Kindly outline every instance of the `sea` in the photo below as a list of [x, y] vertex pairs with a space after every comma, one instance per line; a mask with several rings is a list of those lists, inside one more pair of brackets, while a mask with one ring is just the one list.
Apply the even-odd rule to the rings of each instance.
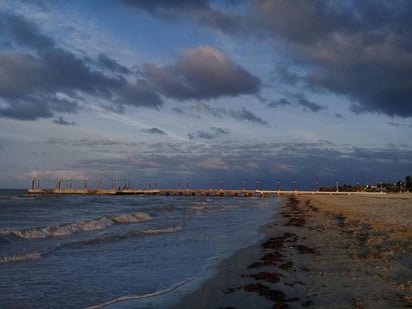
[[219, 263], [241, 249], [257, 243], [265, 237], [258, 228], [272, 220], [279, 207], [278, 198], [242, 197], [161, 196], [121, 195], [28, 195], [25, 190], [0, 190], [0, 308], [170, 308], [185, 295], [193, 291], [214, 274]]

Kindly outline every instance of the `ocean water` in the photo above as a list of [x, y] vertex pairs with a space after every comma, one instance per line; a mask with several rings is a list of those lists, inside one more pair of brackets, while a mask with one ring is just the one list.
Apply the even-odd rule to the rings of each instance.
[[85, 308], [89, 307], [128, 308], [170, 307], [184, 294], [197, 287], [218, 263], [240, 249], [251, 245], [263, 239], [257, 228], [271, 219], [278, 208], [278, 200], [274, 198], [197, 197], [58, 195], [29, 195], [23, 190], [0, 190], [0, 308]]

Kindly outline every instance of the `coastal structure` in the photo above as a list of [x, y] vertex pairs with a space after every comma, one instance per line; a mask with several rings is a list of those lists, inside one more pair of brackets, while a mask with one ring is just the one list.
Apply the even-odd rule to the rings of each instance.
[[319, 191], [277, 190], [228, 190], [220, 189], [216, 190], [210, 189], [136, 189], [125, 189], [121, 190], [113, 189], [49, 189], [33, 188], [28, 190], [28, 194], [81, 194], [104, 195], [150, 195], [173, 196], [210, 196], [233, 197], [268, 197], [290, 195], [376, 195], [387, 194], [383, 192], [338, 192], [340, 191], [332, 192]]
[[78, 194], [101, 195], [150, 195], [173, 196], [217, 196], [240, 197], [264, 197], [290, 195], [355, 195], [386, 194], [382, 189], [378, 192], [352, 191], [350, 192], [339, 190], [338, 181], [336, 181], [336, 191], [322, 191], [319, 186], [319, 181], [316, 182], [316, 191], [306, 191], [298, 190], [297, 180], [294, 180], [294, 190], [281, 190], [280, 181], [277, 180], [277, 190], [261, 190], [259, 187], [259, 182], [257, 179], [254, 190], [246, 190], [246, 182], [242, 180], [242, 189], [224, 189], [222, 179], [220, 179], [219, 185], [219, 189], [213, 189], [213, 182], [210, 180], [208, 189], [194, 189], [190, 188], [190, 182], [188, 178], [184, 189], [182, 185], [182, 181], [179, 181], [177, 189], [158, 189], [158, 185], [157, 180], [149, 181], [148, 185], [148, 189], [143, 189], [141, 181], [137, 189], [132, 189], [129, 180], [125, 180], [123, 188], [117, 186], [117, 182], [114, 178], [111, 183], [111, 188], [104, 188], [102, 178], [98, 179], [98, 189], [88, 189], [88, 180], [84, 180], [82, 189], [73, 188], [72, 179], [66, 180], [66, 187], [62, 189], [62, 179], [57, 178], [55, 189], [44, 189], [40, 187], [40, 180], [37, 178], [33, 178], [31, 184], [31, 188], [27, 190], [29, 194]]

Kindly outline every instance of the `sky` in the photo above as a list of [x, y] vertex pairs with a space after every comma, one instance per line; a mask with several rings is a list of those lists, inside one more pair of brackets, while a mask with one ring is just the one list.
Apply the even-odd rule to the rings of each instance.
[[156, 182], [159, 188], [176, 188], [189, 182], [190, 188], [219, 188], [241, 189], [244, 181], [248, 189], [254, 189], [258, 180], [260, 189], [275, 189], [279, 180], [283, 189], [292, 189], [296, 180], [299, 189], [314, 190], [317, 181], [322, 186], [334, 186], [337, 179], [340, 184], [372, 184], [397, 181], [412, 173], [412, 5], [408, 0], [379, 1], [321, 0], [197, 0], [100, 0], [72, 1], [54, 0], [12, 1], [0, 0], [0, 188], [28, 188], [33, 177], [40, 179], [40, 186], [53, 188], [57, 178], [72, 179], [74, 187], [81, 187], [85, 178], [95, 188], [102, 177], [104, 187], [109, 187], [114, 178], [120, 186], [128, 179], [132, 188], [147, 187]]

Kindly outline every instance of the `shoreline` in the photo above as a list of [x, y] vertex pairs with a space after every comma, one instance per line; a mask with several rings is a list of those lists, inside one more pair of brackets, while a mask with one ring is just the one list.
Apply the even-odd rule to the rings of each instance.
[[263, 226], [262, 230], [267, 236], [263, 242], [241, 250], [217, 266], [216, 276], [208, 280], [197, 290], [181, 299], [174, 308], [190, 307], [195, 303], [197, 308], [247, 308], [251, 307], [268, 308], [298, 308], [305, 307], [328, 308], [361, 308], [412, 307], [412, 194], [405, 193], [378, 197], [356, 196], [292, 196], [285, 198], [278, 213], [271, 222]]

